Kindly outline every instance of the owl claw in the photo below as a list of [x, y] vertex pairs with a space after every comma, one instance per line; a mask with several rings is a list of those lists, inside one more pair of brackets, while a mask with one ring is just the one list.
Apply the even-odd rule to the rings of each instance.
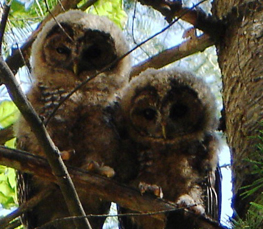
[[203, 206], [196, 204], [192, 197], [186, 194], [182, 195], [181, 195], [176, 203], [178, 206], [178, 208], [184, 208], [189, 210], [193, 212], [194, 214], [199, 215], [203, 215], [205, 214], [205, 210]]
[[89, 162], [87, 166], [84, 168], [91, 172], [93, 172], [100, 175], [105, 176], [109, 178], [113, 177], [115, 174], [115, 170], [108, 166], [99, 165], [96, 161], [92, 161], [90, 162]]
[[61, 156], [64, 161], [68, 161], [72, 156], [73, 155], [75, 154], [75, 150], [73, 149], [71, 150], [67, 150], [61, 151]]
[[162, 189], [161, 187], [154, 184], [153, 185], [145, 183], [146, 182], [140, 182], [139, 184], [139, 188], [142, 195], [147, 192], [154, 194], [155, 196], [159, 198], [163, 198], [163, 194]]

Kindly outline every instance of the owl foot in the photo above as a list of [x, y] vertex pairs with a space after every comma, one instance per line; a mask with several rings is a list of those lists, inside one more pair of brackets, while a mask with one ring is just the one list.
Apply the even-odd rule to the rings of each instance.
[[150, 193], [154, 194], [155, 196], [159, 198], [163, 198], [163, 194], [162, 189], [161, 187], [154, 184], [153, 185], [145, 183], [146, 182], [140, 182], [139, 184], [139, 188], [142, 195], [147, 192]]
[[89, 162], [87, 166], [84, 168], [91, 172], [93, 172], [100, 175], [105, 176], [109, 178], [113, 177], [115, 174], [115, 170], [108, 166], [99, 165], [96, 161], [92, 161], [90, 162]]
[[181, 195], [176, 203], [178, 206], [178, 208], [184, 208], [189, 210], [193, 212], [194, 214], [199, 215], [203, 215], [205, 214], [205, 210], [203, 206], [196, 204], [192, 197], [186, 194], [182, 195]]
[[63, 150], [65, 151], [61, 151], [61, 158], [65, 161], [71, 160], [69, 159], [75, 154], [75, 150]]

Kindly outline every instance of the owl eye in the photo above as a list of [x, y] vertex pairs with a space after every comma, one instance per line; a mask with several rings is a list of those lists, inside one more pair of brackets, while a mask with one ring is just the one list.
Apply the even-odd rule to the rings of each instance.
[[101, 56], [101, 51], [97, 45], [93, 45], [83, 51], [83, 55], [82, 53], [83, 58], [88, 59], [93, 58], [97, 58]]
[[70, 53], [70, 49], [66, 47], [64, 47], [60, 46], [62, 47], [57, 47], [56, 49], [57, 53], [61, 54], [65, 54], [66, 55]]
[[176, 120], [178, 118], [180, 118], [186, 115], [188, 111], [188, 107], [186, 105], [182, 104], [178, 103], [180, 104], [175, 104], [171, 107], [170, 114], [171, 115], [169, 115], [171, 119]]
[[157, 113], [154, 109], [150, 108], [148, 108], [144, 110], [143, 109], [142, 113], [145, 119], [150, 120], [152, 120], [156, 117]]

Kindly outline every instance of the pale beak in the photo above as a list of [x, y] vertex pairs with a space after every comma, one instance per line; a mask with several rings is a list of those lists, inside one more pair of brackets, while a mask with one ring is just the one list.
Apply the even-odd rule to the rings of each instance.
[[77, 61], [74, 61], [73, 64], [73, 69], [72, 69], [75, 75], [78, 75], [78, 69], [79, 71], [78, 66], [78, 65]]
[[162, 124], [162, 134], [164, 139], [168, 138], [167, 137], [166, 134], [166, 125], [164, 124]]

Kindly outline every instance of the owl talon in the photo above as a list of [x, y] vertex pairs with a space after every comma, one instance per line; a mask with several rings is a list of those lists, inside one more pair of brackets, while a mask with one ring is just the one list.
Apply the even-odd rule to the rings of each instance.
[[115, 174], [115, 170], [108, 166], [99, 165], [96, 161], [92, 161], [88, 163], [87, 167], [84, 168], [88, 170], [88, 171], [93, 172], [100, 175], [105, 176], [109, 178], [113, 177]]
[[61, 158], [65, 161], [67, 161], [71, 159], [69, 158], [73, 157], [71, 156], [75, 154], [75, 150], [65, 150], [61, 152]]
[[205, 214], [205, 210], [203, 206], [196, 204], [192, 197], [186, 194], [182, 195], [181, 195], [176, 203], [178, 206], [178, 208], [184, 208], [189, 210], [193, 212], [194, 214], [199, 215], [203, 215]]
[[139, 188], [142, 195], [147, 192], [150, 193], [154, 194], [155, 196], [159, 198], [163, 198], [163, 194], [162, 189], [161, 187], [154, 184], [153, 185], [145, 183], [146, 182], [140, 182], [139, 184]]

